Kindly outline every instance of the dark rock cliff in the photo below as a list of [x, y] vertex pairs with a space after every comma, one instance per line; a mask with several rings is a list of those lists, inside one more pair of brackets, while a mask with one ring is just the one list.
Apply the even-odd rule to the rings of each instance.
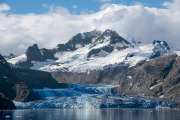
[[15, 109], [16, 108], [14, 104], [9, 98], [5, 97], [3, 93], [0, 93], [0, 110], [11, 109]]
[[[29, 88], [22, 79], [19, 78], [15, 69], [10, 65], [5, 60], [1, 55], [0, 57], [0, 84], [1, 84], [0, 88], [0, 92], [1, 92], [8, 98], [17, 100], [21, 101], [25, 101], [29, 100], [26, 98], [36, 98], [32, 91], [33, 90]], [[18, 99], [19, 94], [18, 90], [20, 87], [25, 88], [27, 89], [23, 89], [20, 91], [24, 94], [21, 95], [23, 96]]]
[[67, 84], [60, 84], [55, 80], [52, 78], [50, 73], [39, 71], [37, 71], [25, 69], [14, 67], [7, 63], [5, 59], [0, 55], [0, 109], [14, 109], [15, 107], [12, 101], [13, 100], [24, 102], [35, 100], [40, 98], [34, 93], [32, 89], [47, 87], [50, 88], [58, 88], [67, 87]]
[[42, 61], [43, 60], [43, 56], [40, 51], [40, 50], [37, 45], [38, 44], [34, 44], [33, 46], [28, 47], [28, 50], [27, 48], [25, 55], [26, 53], [27, 59], [27, 61]]

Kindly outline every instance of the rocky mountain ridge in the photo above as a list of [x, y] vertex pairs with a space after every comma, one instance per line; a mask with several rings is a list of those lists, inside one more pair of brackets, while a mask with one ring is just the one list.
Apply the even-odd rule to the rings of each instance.
[[176, 55], [178, 54], [173, 53], [170, 53], [166, 54], [149, 61], [143, 61], [143, 63], [139, 64], [134, 67], [129, 68], [128, 65], [119, 64], [113, 65], [106, 67], [105, 66], [103, 70], [95, 70], [88, 73], [62, 72], [61, 71], [57, 72], [53, 72], [52, 74], [55, 79], [60, 82], [72, 83], [91, 84], [107, 84], [120, 85], [120, 87], [118, 87], [117, 91], [114, 91], [118, 94], [133, 95], [140, 95], [151, 96], [169, 100], [173, 100], [178, 101], [180, 102], [180, 87], [179, 80], [180, 82], [179, 73], [180, 67], [178, 63], [179, 63], [180, 57]]
[[72, 37], [67, 43], [63, 44], [58, 44], [56, 48], [52, 49], [44, 49], [46, 48], [39, 49], [36, 43], [35, 45], [29, 47], [24, 55], [9, 60], [7, 61], [11, 63], [25, 68], [29, 68], [39, 70], [51, 72], [58, 71], [85, 72], [95, 70], [103, 69], [104, 66], [112, 65], [118, 63], [130, 64], [128, 66], [134, 66], [138, 63], [144, 60], [152, 59], [170, 51], [168, 44], [164, 41], [160, 41], [156, 40], [152, 44], [144, 45], [139, 44], [134, 46], [129, 42], [120, 36], [114, 31], [108, 29], [103, 32], [98, 30], [94, 30], [90, 32], [80, 33]]

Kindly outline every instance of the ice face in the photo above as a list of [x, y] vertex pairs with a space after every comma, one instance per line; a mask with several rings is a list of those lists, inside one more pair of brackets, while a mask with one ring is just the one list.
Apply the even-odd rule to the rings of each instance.
[[74, 84], [70, 84], [70, 87], [69, 88], [61, 89], [47, 89], [49, 88], [41, 89], [34, 89], [34, 90], [39, 96], [43, 98], [52, 97], [66, 97], [79, 96], [89, 94], [98, 94], [111, 95], [111, 90], [117, 87], [118, 87], [118, 85], [114, 86], [116, 85], [88, 85]]
[[176, 105], [176, 103], [174, 102], [166, 101], [162, 101], [162, 100], [149, 97], [139, 96], [116, 95], [115, 95], [111, 92], [119, 86], [111, 85], [86, 85], [74, 84], [70, 84], [70, 88], [60, 89], [47, 89], [49, 88], [41, 89], [34, 89], [35, 93], [39, 95], [42, 99], [40, 100], [24, 103], [14, 101], [15, 104], [17, 108], [28, 109], [45, 109], [49, 108], [68, 109], [87, 108], [91, 109], [98, 108], [170, 108]]

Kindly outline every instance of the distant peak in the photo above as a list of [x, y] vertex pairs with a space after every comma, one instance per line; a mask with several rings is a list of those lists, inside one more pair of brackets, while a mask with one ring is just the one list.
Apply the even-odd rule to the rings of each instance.
[[32, 47], [38, 48], [38, 45], [36, 44], [35, 43]]
[[105, 33], [109, 33], [114, 32], [112, 30], [108, 29], [107, 29], [103, 32]]
[[150, 58], [151, 59], [158, 57], [165, 53], [167, 53], [171, 50], [170, 49], [168, 45], [165, 41], [155, 40], [153, 42], [153, 46], [154, 46], [152, 50], [153, 52]]
[[103, 33], [103, 35], [110, 36], [114, 35], [118, 35], [119, 34], [115, 31], [108, 29], [106, 29]]
[[170, 49], [168, 45], [165, 41], [155, 40], [153, 41], [153, 45], [164, 48], [167, 50], [171, 50]]
[[83, 35], [91, 37], [97, 37], [100, 33], [101, 35], [101, 31], [97, 29], [95, 29], [89, 32], [82, 33]]
[[95, 29], [90, 32], [102, 32], [100, 30], [96, 29]]

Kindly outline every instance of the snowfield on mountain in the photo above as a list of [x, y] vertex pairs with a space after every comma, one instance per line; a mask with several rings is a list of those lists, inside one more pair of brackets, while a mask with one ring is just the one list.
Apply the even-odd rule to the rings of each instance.
[[[106, 66], [111, 65], [122, 63], [122, 64], [129, 65], [129, 67], [135, 66], [138, 63], [142, 61], [147, 61], [170, 51], [169, 47], [165, 41], [160, 41], [156, 40], [151, 44], [144, 44], [139, 42], [131, 43], [126, 40], [120, 36], [114, 31], [108, 29], [103, 32], [102, 32], [98, 30], [94, 30], [90, 32], [82, 33], [80, 33], [73, 37], [72, 38], [68, 43], [64, 44], [60, 44], [55, 48], [48, 51], [54, 51], [56, 52], [48, 52], [49, 56], [54, 56], [53, 60], [48, 58], [48, 59], [44, 57], [43, 49], [38, 49], [37, 53], [38, 53], [42, 54], [35, 60], [32, 59], [26, 63], [31, 64], [30, 68], [33, 69], [51, 72], [61, 71], [66, 72], [64, 71], [73, 72], [87, 72], [87, 73], [92, 70], [98, 70], [102, 69]], [[25, 62], [26, 62], [28, 56], [26, 53], [27, 56], [23, 55], [9, 60], [7, 61], [13, 64], [17, 64]]]

